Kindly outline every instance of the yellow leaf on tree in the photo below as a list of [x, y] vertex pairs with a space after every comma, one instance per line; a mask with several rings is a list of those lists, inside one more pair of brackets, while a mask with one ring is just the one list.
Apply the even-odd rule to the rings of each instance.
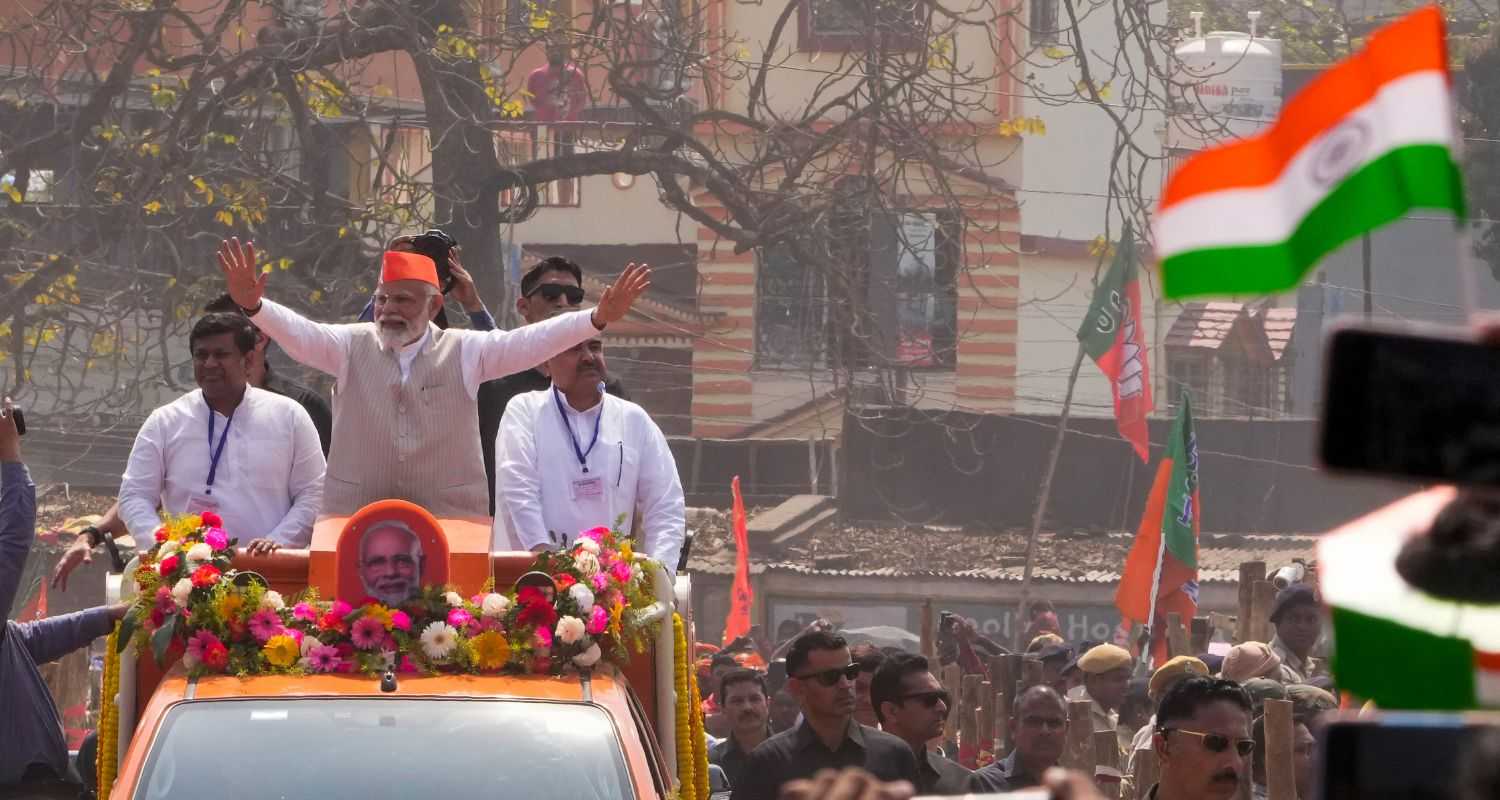
[[12, 202], [18, 204], [23, 201], [23, 195], [12, 183], [0, 184], [0, 189], [9, 197]]
[[143, 210], [149, 215], [156, 215], [162, 210], [162, 203], [154, 200], [147, 203], [142, 206]]
[[220, 210], [214, 215], [214, 219], [227, 227], [232, 227], [234, 223], [234, 218], [231, 212], [224, 210]]
[[347, 234], [347, 226], [340, 226], [337, 232], [338, 238], [344, 238]]

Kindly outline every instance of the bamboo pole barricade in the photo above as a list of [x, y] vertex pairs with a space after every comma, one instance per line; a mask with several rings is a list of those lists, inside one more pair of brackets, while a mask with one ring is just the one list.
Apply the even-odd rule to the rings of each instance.
[[[960, 666], [956, 663], [946, 665], [943, 669], [940, 678], [942, 685], [956, 703], [961, 702], [962, 692], [962, 675]], [[958, 731], [958, 722], [961, 715], [954, 708], [945, 721], [944, 734], [945, 741], [954, 741]]]
[[1097, 730], [1093, 732], [1093, 752], [1094, 768], [1091, 773], [1097, 788], [1107, 798], [1119, 798], [1121, 794], [1121, 775], [1119, 741], [1115, 731]]
[[983, 746], [979, 743], [978, 706], [982, 677], [977, 674], [963, 675], [960, 682], [961, 692], [958, 702], [959, 710], [959, 746], [960, 763], [967, 768], [974, 769], [974, 760]]
[[997, 761], [1007, 755], [1011, 747], [1010, 736], [1011, 738], [1010, 724], [1012, 700], [1009, 692], [1002, 688], [994, 693], [993, 698], [994, 709], [992, 734], [993, 740], [992, 751]]
[[934, 633], [935, 629], [934, 622], [934, 608], [933, 603], [930, 599], [923, 602], [920, 635], [920, 646], [922, 655], [928, 659], [930, 668], [936, 669], [938, 665], [937, 648]]
[[1190, 647], [1189, 656], [1207, 652], [1209, 645], [1212, 641], [1214, 632], [1210, 617], [1206, 616], [1197, 616], [1192, 620], [1190, 634]]
[[1267, 800], [1298, 800], [1295, 782], [1293, 703], [1287, 700], [1267, 699], [1264, 704], [1263, 712], [1264, 718]]
[[981, 753], [988, 753], [993, 757], [995, 750], [994, 738], [995, 724], [995, 707], [996, 694], [990, 681], [986, 680], [980, 682], [978, 701], [978, 722], [977, 726], [978, 748]]
[[1268, 581], [1262, 580], [1252, 585], [1252, 593], [1251, 626], [1257, 637], [1251, 640], [1269, 643], [1273, 636], [1273, 628], [1269, 619], [1277, 590], [1274, 585]]
[[1094, 758], [1093, 729], [1091, 714], [1092, 701], [1086, 700], [1074, 700], [1068, 702], [1068, 713], [1065, 746], [1061, 763], [1066, 768], [1080, 771], [1087, 775], [1092, 775]]
[[1189, 638], [1180, 614], [1175, 612], [1170, 612], [1167, 616], [1167, 626], [1169, 657], [1176, 657], [1182, 655], [1191, 655]]
[[1266, 579], [1266, 564], [1260, 561], [1241, 563], [1238, 590], [1238, 617], [1233, 642], [1238, 643], [1254, 640], [1251, 634], [1253, 584]]

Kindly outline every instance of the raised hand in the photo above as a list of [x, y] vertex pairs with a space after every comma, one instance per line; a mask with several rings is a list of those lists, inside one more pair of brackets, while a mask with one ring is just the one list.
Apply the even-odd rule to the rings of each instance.
[[646, 264], [638, 265], [632, 262], [628, 264], [616, 281], [606, 289], [600, 299], [598, 306], [594, 309], [592, 318], [595, 326], [601, 329], [606, 325], [623, 318], [635, 301], [650, 285], [650, 267]]
[[222, 241], [217, 253], [218, 263], [226, 281], [228, 292], [234, 302], [242, 308], [252, 312], [259, 309], [268, 277], [257, 268], [254, 242], [240, 243], [237, 237]]
[[461, 264], [459, 258], [462, 249], [456, 246], [449, 251], [448, 264], [455, 281], [451, 294], [458, 300], [467, 313], [476, 313], [485, 309], [478, 292], [473, 278]]

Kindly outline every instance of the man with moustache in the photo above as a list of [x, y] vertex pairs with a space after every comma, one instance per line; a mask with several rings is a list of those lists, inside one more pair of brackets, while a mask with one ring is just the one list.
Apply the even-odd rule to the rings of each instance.
[[958, 795], [967, 792], [970, 782], [971, 771], [935, 752], [928, 745], [942, 735], [953, 699], [930, 671], [928, 660], [924, 656], [908, 653], [896, 653], [885, 659], [875, 671], [870, 684], [870, 701], [882, 730], [904, 740], [911, 749], [917, 765], [916, 791], [921, 795]]
[[758, 671], [746, 668], [738, 668], [725, 674], [718, 683], [717, 696], [720, 707], [730, 726], [729, 736], [708, 749], [708, 762], [719, 766], [724, 772], [731, 788], [741, 782], [749, 754], [770, 736], [768, 699], [765, 676]]
[[603, 342], [595, 336], [546, 361], [553, 382], [549, 389], [518, 395], [507, 405], [496, 446], [496, 511], [491, 544], [493, 550], [536, 550], [567, 547], [580, 532], [621, 519], [621, 530], [636, 535], [640, 551], [675, 572], [685, 536], [685, 500], [674, 458], [663, 433], [641, 406], [609, 395], [604, 384], [607, 374]]
[[421, 544], [417, 536], [405, 524], [393, 520], [378, 523], [365, 532], [360, 541], [359, 568], [362, 585], [365, 592], [382, 603], [393, 608], [403, 604], [419, 592], [424, 560]]
[[370, 502], [393, 497], [412, 501], [439, 517], [485, 518], [489, 504], [479, 439], [476, 399], [479, 384], [529, 367], [594, 336], [608, 324], [621, 318], [649, 284], [649, 268], [629, 265], [590, 313], [566, 314], [512, 331], [441, 330], [432, 324], [443, 303], [435, 262], [415, 252], [386, 251], [375, 297], [373, 323], [332, 325], [313, 322], [263, 297], [268, 275], [257, 269], [253, 245], [243, 246], [234, 238], [220, 246], [218, 258], [230, 295], [259, 328], [296, 360], [336, 377], [333, 433], [325, 485], [324, 513], [348, 516]]
[[788, 689], [799, 700], [804, 720], [794, 728], [769, 738], [753, 751], [745, 767], [742, 781], [734, 786], [732, 800], [776, 800], [784, 783], [815, 776], [820, 770], [859, 766], [881, 780], [917, 782], [916, 763], [909, 744], [896, 737], [854, 722], [854, 685], [860, 667], [852, 661], [846, 639], [823, 630], [800, 635], [787, 654]]
[[1248, 771], [1255, 742], [1251, 735], [1251, 698], [1238, 684], [1225, 679], [1195, 676], [1179, 681], [1165, 693], [1158, 708], [1154, 745], [1159, 765], [1159, 782], [1144, 795], [1149, 800], [1229, 800], [1235, 796], [1241, 781], [1249, 779]]

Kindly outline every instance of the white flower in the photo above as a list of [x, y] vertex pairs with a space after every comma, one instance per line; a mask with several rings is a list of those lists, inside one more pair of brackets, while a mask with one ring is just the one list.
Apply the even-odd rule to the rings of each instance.
[[578, 540], [575, 544], [575, 551], [580, 552], [587, 552], [594, 555], [598, 555], [600, 550], [598, 543], [591, 539], [586, 537]]
[[581, 583], [578, 583], [568, 588], [568, 594], [577, 606], [580, 613], [586, 615], [591, 612], [595, 604], [595, 600], [594, 595], [590, 588]]
[[439, 621], [434, 621], [425, 628], [420, 637], [423, 650], [427, 657], [438, 661], [445, 660], [457, 646], [457, 631], [445, 622]]
[[212, 549], [208, 544], [200, 542], [193, 545], [188, 549], [186, 554], [188, 561], [196, 563], [202, 563], [212, 558]]
[[280, 593], [274, 590], [267, 590], [262, 597], [260, 601], [259, 607], [266, 610], [279, 611], [283, 610], [285, 607], [284, 599]]
[[592, 643], [588, 649], [574, 656], [572, 660], [575, 665], [586, 668], [595, 665], [600, 659], [602, 654], [598, 643]]
[[305, 659], [311, 649], [315, 647], [321, 646], [322, 643], [316, 637], [309, 635], [304, 635], [301, 643], [300, 650], [301, 655]]
[[182, 578], [172, 587], [171, 594], [174, 600], [179, 607], [186, 607], [188, 600], [193, 589], [193, 585], [190, 578]]
[[639, 563], [636, 563], [631, 565], [631, 576], [630, 580], [632, 583], [642, 580], [644, 575], [642, 567]]
[[575, 555], [574, 560], [574, 568], [586, 579], [590, 579], [600, 571], [600, 564], [598, 558], [594, 554], [584, 551]]
[[157, 557], [158, 561], [166, 558], [166, 557], [175, 553], [180, 549], [180, 543], [176, 540], [167, 540], [161, 544], [158, 550]]
[[452, 607], [462, 607], [464, 602], [462, 598], [458, 593], [450, 591], [444, 594], [445, 601]]
[[564, 644], [575, 644], [586, 635], [586, 627], [582, 620], [573, 616], [563, 616], [557, 621], [555, 632], [556, 637]]
[[482, 600], [481, 611], [483, 616], [487, 618], [497, 618], [504, 615], [510, 604], [509, 598], [501, 594], [492, 592], [485, 595]]

